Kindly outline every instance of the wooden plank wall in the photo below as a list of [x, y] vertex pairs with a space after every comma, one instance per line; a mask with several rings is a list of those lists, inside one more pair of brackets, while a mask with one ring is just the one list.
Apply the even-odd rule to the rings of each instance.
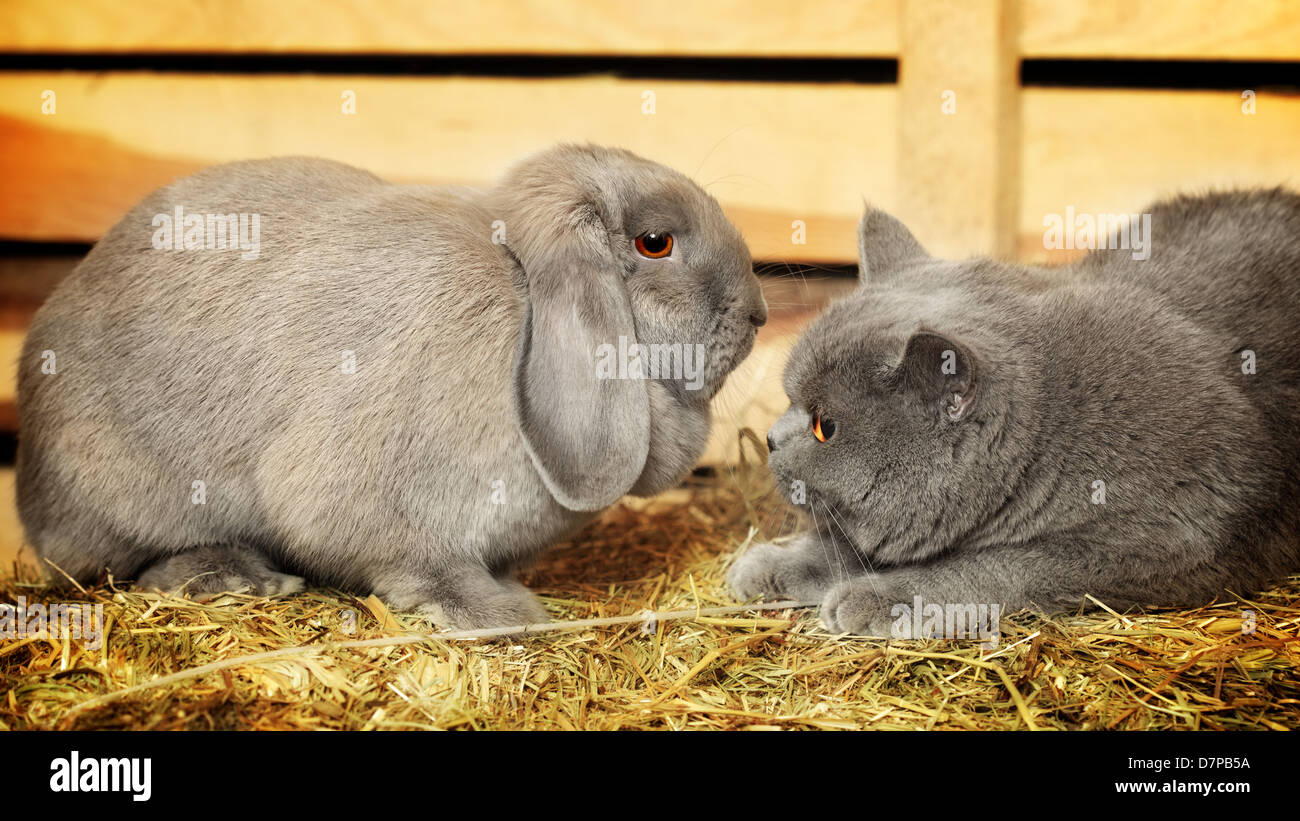
[[[12, 373], [26, 320], [71, 259], [43, 252], [47, 243], [91, 243], [139, 197], [170, 179], [210, 163], [251, 156], [307, 152], [361, 165], [395, 180], [486, 184], [518, 157], [558, 139], [617, 143], [690, 173], [720, 199], [762, 261], [817, 266], [853, 264], [854, 228], [864, 200], [898, 212], [936, 253], [1050, 259], [1042, 244], [1043, 216], [1065, 212], [1133, 212], [1160, 194], [1215, 185], [1300, 184], [1300, 100], [1293, 87], [1254, 87], [1254, 113], [1243, 112], [1242, 87], [1191, 88], [1174, 74], [1173, 88], [1025, 86], [1018, 78], [1022, 60], [1156, 60], [1255, 66], [1265, 78], [1290, 74], [1300, 60], [1300, 3], [1270, 0], [1226, 4], [1207, 0], [836, 0], [802, 4], [782, 0], [665, 0], [652, 6], [577, 0], [326, 0], [140, 1], [127, 8], [117, 0], [4, 0], [0, 59], [0, 275], [0, 429], [13, 430]], [[762, 428], [783, 403], [777, 380], [784, 348], [810, 312], [845, 283], [816, 286], [772, 281], [781, 313], [724, 401], [730, 419]], [[504, 54], [522, 77], [490, 68]], [[342, 97], [355, 94], [356, 114], [343, 114]], [[795, 242], [796, 220], [806, 225], [806, 242]], [[899, 81], [878, 82], [893, 64]], [[450, 73], [438, 59], [460, 59]]]
[[[692, 172], [732, 209], [761, 259], [851, 263], [852, 231], [863, 198], [908, 212], [918, 231], [961, 252], [1012, 252], [1041, 232], [1041, 215], [1085, 193], [1078, 206], [1126, 210], [1173, 186], [1277, 181], [1295, 175], [1300, 109], [1295, 95], [1258, 88], [1255, 116], [1242, 115], [1239, 88], [1215, 92], [1020, 88], [1014, 78], [1020, 56], [1300, 61], [1300, 4], [1262, 0], [1236, 4], [1191, 0], [973, 0], [838, 0], [810, 5], [766, 1], [659, 4], [651, 18], [630, 14], [627, 4], [563, 0], [463, 3], [280, 0], [214, 3], [144, 0], [127, 13], [116, 0], [8, 0], [0, 52], [12, 58], [151, 53], [165, 66], [166, 55], [297, 54], [534, 55], [534, 66], [571, 54], [700, 58], [898, 58], [900, 84], [738, 82], [590, 77], [398, 77], [126, 71], [0, 71], [0, 145], [6, 184], [0, 200], [0, 239], [92, 241], [144, 192], [181, 172], [235, 157], [309, 151], [364, 165], [399, 180], [485, 183], [517, 156], [555, 139], [614, 141]], [[972, 230], [969, 211], [1004, 210], [1009, 200], [1024, 206]], [[789, 222], [808, 222], [807, 245], [792, 246]], [[357, 115], [341, 113], [343, 92], [357, 94]], [[43, 113], [41, 94], [55, 92], [56, 112]], [[656, 112], [643, 114], [644, 93], [655, 92]], [[953, 93], [955, 114], [942, 113], [945, 92]]]

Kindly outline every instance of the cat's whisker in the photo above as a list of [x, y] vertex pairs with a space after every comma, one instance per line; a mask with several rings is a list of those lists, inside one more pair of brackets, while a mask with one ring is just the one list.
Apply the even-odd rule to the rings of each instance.
[[831, 519], [840, 530], [848, 544], [849, 550], [857, 559], [864, 573], [874, 575], [875, 571], [869, 560], [862, 555], [855, 547], [846, 530], [842, 522], [829, 504], [823, 501], [823, 503]]
[[[834, 557], [834, 568], [838, 582], [846, 581], [851, 575], [845, 566], [844, 562], [840, 561], [839, 551], [838, 549]], [[827, 503], [821, 502], [827, 514], [827, 519], [830, 524], [838, 528], [847, 542], [847, 534], [842, 526], [835, 520], [833, 512]], [[834, 540], [833, 533], [831, 538]]]
[[[823, 552], [828, 567], [839, 568], [838, 562], [833, 561], [830, 551], [827, 549], [820, 526], [817, 521], [815, 510], [815, 505], [809, 505], [809, 510], [812, 516], [814, 524], [813, 531], [816, 535]], [[847, 580], [841, 569], [836, 574], [837, 584]]]
[[[780, 527], [774, 532], [776, 533], [766, 540], [772, 542], [774, 542], [785, 535], [784, 531], [790, 516], [791, 512], [788, 508], [782, 519]], [[775, 520], [775, 511], [771, 519]], [[770, 531], [764, 531], [765, 533]]]

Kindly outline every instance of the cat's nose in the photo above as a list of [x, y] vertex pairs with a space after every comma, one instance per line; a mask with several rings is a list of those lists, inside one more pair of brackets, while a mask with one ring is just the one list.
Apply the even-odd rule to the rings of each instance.
[[768, 316], [767, 307], [764, 302], [757, 308], [751, 311], [749, 318], [750, 323], [756, 328], [761, 327], [766, 324]]
[[791, 438], [801, 430], [807, 430], [811, 425], [811, 419], [807, 412], [800, 407], [792, 405], [770, 428], [766, 438], [769, 454], [777, 451], [783, 442], [796, 440]]

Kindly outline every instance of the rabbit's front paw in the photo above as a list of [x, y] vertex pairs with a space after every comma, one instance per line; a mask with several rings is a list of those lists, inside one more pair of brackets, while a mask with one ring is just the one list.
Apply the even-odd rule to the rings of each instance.
[[734, 561], [727, 575], [727, 584], [738, 599], [745, 601], [761, 598], [769, 599], [782, 596], [791, 596], [801, 600], [818, 600], [826, 593], [827, 575], [826, 568], [810, 563], [806, 555], [796, 547], [782, 547], [769, 543], [762, 543], [752, 547]]
[[207, 545], [164, 558], [147, 569], [138, 579], [136, 588], [156, 589], [192, 597], [207, 597], [226, 592], [270, 596], [300, 592], [306, 586], [303, 578], [279, 572], [265, 557], [253, 550], [237, 545]]
[[542, 624], [551, 620], [547, 611], [526, 587], [516, 581], [487, 577], [471, 579], [461, 578], [454, 588], [441, 587], [430, 597], [412, 606], [397, 608], [413, 610], [437, 627], [459, 630], [469, 630]]

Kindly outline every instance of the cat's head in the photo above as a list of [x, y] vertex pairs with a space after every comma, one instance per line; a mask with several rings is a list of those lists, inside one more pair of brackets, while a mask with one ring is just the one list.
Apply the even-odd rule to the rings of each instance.
[[980, 318], [990, 310], [980, 303], [991, 287], [981, 284], [980, 268], [997, 264], [982, 259], [956, 263], [931, 258], [902, 224], [880, 211], [868, 211], [860, 224], [861, 288], [832, 306], [811, 324], [794, 348], [784, 374], [784, 387], [792, 405], [769, 432], [770, 466], [784, 496], [810, 510], [820, 531], [846, 535], [864, 555], [885, 563], [915, 561], [946, 548], [987, 515], [989, 506], [999, 504], [1006, 485], [998, 481], [1025, 438], [1013, 419], [1022, 365], [1008, 360], [1007, 344]]

